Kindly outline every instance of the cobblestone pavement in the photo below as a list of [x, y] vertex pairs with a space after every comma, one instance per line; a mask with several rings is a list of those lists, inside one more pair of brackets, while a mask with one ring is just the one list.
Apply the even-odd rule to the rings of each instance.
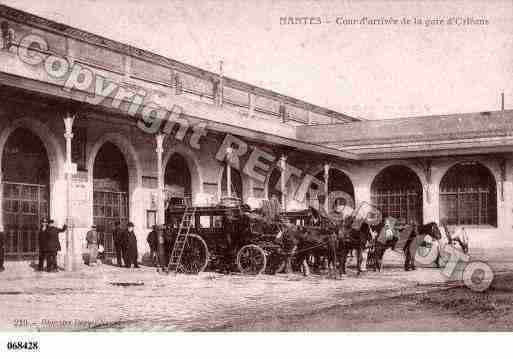
[[[84, 266], [74, 272], [44, 273], [34, 272], [27, 262], [7, 262], [7, 270], [0, 274], [0, 330], [55, 330], [60, 331], [83, 330], [206, 330], [237, 322], [316, 312], [338, 305], [348, 305], [360, 301], [419, 292], [448, 286], [453, 284], [436, 268], [422, 268], [415, 271], [405, 272], [391, 260], [382, 273], [367, 272], [358, 277], [353, 272], [339, 281], [316, 275], [305, 278], [298, 274], [250, 277], [238, 275], [223, 275], [207, 272], [196, 276], [179, 274], [163, 275], [156, 273], [154, 268], [127, 269], [106, 265], [91, 267]], [[510, 270], [510, 262], [496, 261], [495, 270]]]

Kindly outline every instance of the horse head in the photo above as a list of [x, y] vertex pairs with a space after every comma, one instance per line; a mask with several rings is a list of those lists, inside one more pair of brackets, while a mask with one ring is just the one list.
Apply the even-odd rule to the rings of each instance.
[[426, 234], [439, 241], [442, 237], [441, 232], [436, 222], [431, 222], [419, 228], [419, 234], [423, 234], [426, 235]]

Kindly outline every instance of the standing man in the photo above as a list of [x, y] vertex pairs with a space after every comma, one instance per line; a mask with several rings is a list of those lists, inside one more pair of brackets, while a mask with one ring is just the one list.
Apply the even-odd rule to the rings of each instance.
[[125, 258], [125, 254], [123, 252], [123, 248], [127, 246], [123, 246], [123, 240], [124, 240], [122, 231], [120, 227], [120, 222], [116, 221], [114, 225], [113, 236], [113, 240], [116, 257], [118, 267], [123, 267], [122, 258]]
[[137, 241], [134, 231], [134, 224], [131, 222], [129, 222], [127, 228], [126, 236], [127, 248], [127, 260], [126, 267], [129, 268], [134, 264], [134, 268], [139, 268], [138, 264], [138, 260]]
[[38, 270], [43, 272], [44, 268], [45, 260], [48, 268], [47, 254], [46, 245], [47, 247], [48, 237], [48, 221], [44, 218], [41, 223], [41, 226], [38, 235], [39, 255]]
[[90, 231], [87, 232], [86, 237], [87, 246], [89, 257], [87, 265], [91, 265], [92, 264], [96, 265], [97, 263], [98, 251], [98, 234], [96, 230], [96, 225], [92, 224]]
[[174, 245], [176, 236], [175, 235], [173, 228], [173, 226], [169, 224], [168, 223], [165, 227], [164, 234], [163, 232], [164, 240], [165, 254], [166, 262], [166, 266], [168, 266], [170, 260]]
[[61, 247], [59, 239], [59, 233], [66, 231], [67, 227], [65, 224], [62, 228], [58, 228], [54, 226], [54, 222], [52, 219], [48, 222], [47, 235], [46, 251], [47, 255], [47, 272], [57, 272], [58, 270], [56, 256], [57, 256], [57, 252], [61, 250]]
[[158, 242], [157, 225], [153, 225], [152, 228], [151, 232], [148, 234], [147, 239], [148, 244], [150, 248], [150, 257], [154, 265], [158, 268], [159, 264], [158, 259], [159, 261], [158, 252]]
[[164, 230], [163, 226], [157, 226], [156, 232], [157, 236], [157, 249], [158, 263], [160, 267], [163, 272], [167, 272], [168, 265], [169, 261], [169, 257], [167, 255], [168, 251], [166, 238], [165, 238], [164, 234]]
[[5, 270], [4, 265], [4, 252], [5, 234], [3, 228], [4, 227], [0, 225], [0, 272], [2, 272]]

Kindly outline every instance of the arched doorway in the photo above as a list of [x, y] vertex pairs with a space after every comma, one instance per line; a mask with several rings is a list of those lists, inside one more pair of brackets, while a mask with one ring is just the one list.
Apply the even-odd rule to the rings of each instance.
[[446, 172], [441, 181], [440, 186], [440, 220], [445, 219], [450, 225], [497, 225], [497, 209], [496, 182], [494, 176], [486, 167], [479, 163], [471, 161], [454, 165]]
[[185, 159], [181, 154], [173, 153], [167, 162], [165, 170], [164, 178], [165, 194], [167, 206], [173, 207], [174, 206], [181, 206], [192, 203], [192, 193], [191, 176], [189, 168]]
[[382, 214], [383, 218], [388, 217], [393, 217], [403, 224], [415, 223], [422, 224], [423, 191], [421, 182], [415, 172], [406, 166], [398, 165], [393, 165], [382, 170], [374, 179], [371, 186], [371, 200], [374, 205], [378, 207]]
[[5, 145], [2, 158], [3, 188], [3, 202], [2, 207], [4, 228], [7, 235], [7, 242], [5, 246], [6, 258], [19, 259], [33, 257], [38, 251], [38, 244], [37, 237], [40, 223], [43, 218], [49, 218], [49, 188], [50, 168], [46, 150], [39, 137], [29, 130], [22, 128], [18, 128], [11, 133]]
[[[242, 178], [240, 172], [232, 167], [231, 170], [231, 196], [236, 197], [243, 201], [243, 185]], [[221, 183], [221, 197], [225, 197], [228, 196], [227, 183], [227, 173], [226, 168], [223, 171]]]
[[105, 142], [98, 152], [95, 159], [93, 169], [93, 222], [97, 227], [99, 233], [100, 239], [104, 246], [107, 255], [113, 255], [114, 251], [112, 236], [112, 232], [115, 222], [120, 222], [122, 227], [126, 226], [129, 217], [128, 208], [128, 188], [129, 178], [128, 169], [125, 158], [117, 146], [110, 142]]
[[[353, 185], [351, 180], [344, 172], [334, 168], [329, 168], [328, 187], [328, 195], [333, 192], [344, 192], [352, 199], [352, 203], [346, 203], [348, 202], [345, 198], [338, 196], [334, 199], [333, 203], [329, 203], [329, 208], [334, 209], [339, 206], [354, 205], [355, 198]], [[313, 184], [310, 189], [307, 198], [307, 205], [317, 208], [317, 206], [323, 206], [325, 202], [325, 195], [317, 196], [317, 192], [325, 190], [318, 188], [317, 184]], [[324, 183], [325, 179], [323, 170], [314, 177]]]
[[280, 190], [277, 188], [280, 188], [280, 184], [281, 172], [278, 168], [274, 168], [271, 173], [269, 177], [268, 183], [267, 185], [268, 193], [267, 193], [269, 200], [273, 199], [281, 203], [282, 199], [282, 194]]

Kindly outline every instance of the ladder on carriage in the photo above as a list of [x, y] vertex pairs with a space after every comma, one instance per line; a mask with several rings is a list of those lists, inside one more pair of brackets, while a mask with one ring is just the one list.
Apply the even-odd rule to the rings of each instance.
[[173, 248], [168, 266], [168, 270], [171, 271], [178, 272], [181, 262], [182, 255], [194, 220], [196, 211], [196, 207], [191, 207], [187, 206], [184, 211], [178, 231], [177, 236]]

